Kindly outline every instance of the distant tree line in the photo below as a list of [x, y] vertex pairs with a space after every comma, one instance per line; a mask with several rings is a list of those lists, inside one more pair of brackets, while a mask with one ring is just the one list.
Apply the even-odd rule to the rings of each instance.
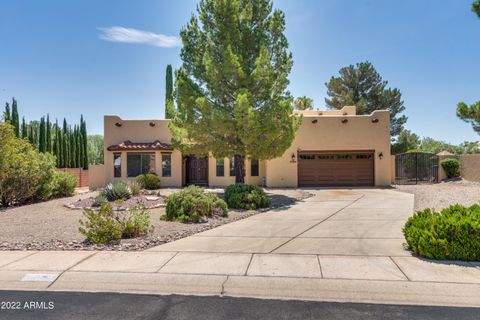
[[16, 137], [26, 139], [39, 151], [43, 153], [47, 152], [53, 154], [56, 158], [56, 166], [60, 168], [75, 168], [82, 167], [88, 170], [88, 156], [87, 147], [88, 141], [87, 136], [86, 123], [82, 115], [80, 119], [80, 124], [69, 125], [64, 117], [63, 122], [60, 126], [57, 119], [53, 123], [48, 115], [42, 116], [39, 121], [35, 120], [27, 123], [24, 116], [21, 122], [19, 116], [17, 102], [13, 97], [11, 105], [7, 102], [5, 105], [5, 110], [3, 116], [4, 122], [13, 125]]

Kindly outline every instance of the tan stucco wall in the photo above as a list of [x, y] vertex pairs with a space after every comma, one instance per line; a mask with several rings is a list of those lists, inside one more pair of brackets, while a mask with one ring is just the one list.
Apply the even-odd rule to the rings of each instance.
[[471, 181], [480, 182], [480, 154], [465, 154], [459, 156], [460, 161], [461, 165], [461, 176], [465, 179], [469, 181]]
[[[375, 151], [375, 157], [375, 186], [381, 186], [390, 185], [391, 181], [390, 129], [389, 111], [375, 111], [371, 115], [353, 116], [304, 116], [302, 123], [291, 146], [281, 157], [267, 161], [266, 170], [267, 186], [277, 187], [298, 186], [297, 169], [297, 161], [291, 162], [292, 153], [298, 159], [298, 150], [345, 151]], [[372, 123], [373, 118], [379, 119], [378, 123]], [[348, 123], [342, 123], [341, 119], [348, 119]], [[383, 158], [378, 157], [383, 152]], [[311, 122], [317, 120], [316, 124]]]
[[[117, 116], [104, 116], [104, 147], [105, 179], [106, 183], [119, 180], [126, 181], [134, 178], [127, 178], [127, 152], [121, 152], [121, 169], [122, 171], [121, 178], [114, 178], [113, 159], [113, 152], [107, 150], [107, 146], [118, 144], [128, 140], [135, 142], [152, 142], [156, 140], [166, 143], [171, 143], [171, 134], [168, 125], [169, 120], [123, 120]], [[182, 157], [180, 151], [174, 150], [172, 153], [171, 168], [171, 177], [162, 177], [161, 153], [165, 151], [155, 151], [156, 157], [155, 165], [157, 174], [161, 177], [161, 185], [166, 187], [173, 186], [182, 186]], [[116, 126], [115, 123], [122, 123], [121, 127]], [[156, 124], [153, 127], [149, 124], [152, 122]]]
[[106, 173], [105, 169], [105, 165], [101, 164], [102, 165], [89, 165], [89, 188], [94, 189], [101, 187], [103, 187], [105, 183], [105, 173]]
[[354, 106], [344, 106], [342, 109], [338, 110], [295, 110], [294, 113], [295, 114], [307, 116], [333, 116], [352, 115], [356, 115], [356, 107]]

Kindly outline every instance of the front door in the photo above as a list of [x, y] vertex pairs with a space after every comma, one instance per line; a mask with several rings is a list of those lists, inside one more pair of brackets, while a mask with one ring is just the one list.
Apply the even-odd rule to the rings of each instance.
[[186, 184], [191, 184], [207, 186], [208, 184], [208, 157], [204, 157], [188, 156], [186, 160]]

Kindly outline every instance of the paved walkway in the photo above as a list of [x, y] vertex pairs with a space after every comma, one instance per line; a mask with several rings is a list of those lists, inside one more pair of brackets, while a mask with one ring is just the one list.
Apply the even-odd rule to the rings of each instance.
[[313, 190], [314, 196], [291, 207], [267, 212], [141, 252], [0, 252], [0, 289], [7, 289], [141, 292], [146, 293], [175, 293], [261, 297], [337, 301], [466, 306], [480, 306], [480, 265], [472, 263], [430, 262], [413, 257], [401, 247], [404, 241], [401, 231], [404, 222], [413, 210], [413, 195], [383, 189], [362, 189], [346, 190], [335, 189], [331, 190]]

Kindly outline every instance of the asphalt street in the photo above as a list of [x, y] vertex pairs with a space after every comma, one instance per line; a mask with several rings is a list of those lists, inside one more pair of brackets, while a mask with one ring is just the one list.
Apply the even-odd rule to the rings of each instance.
[[187, 296], [172, 295], [164, 296], [108, 293], [54, 292], [0, 291], [0, 319], [99, 319], [103, 320], [120, 319], [198, 319], [206, 320], [213, 319], [321, 319], [370, 319], [415, 319], [430, 320], [453, 319], [457, 320], [466, 319], [479, 319], [480, 309], [474, 308], [464, 308], [421, 306], [411, 306], [368, 304], [324, 302], [292, 301], [242, 298]]

